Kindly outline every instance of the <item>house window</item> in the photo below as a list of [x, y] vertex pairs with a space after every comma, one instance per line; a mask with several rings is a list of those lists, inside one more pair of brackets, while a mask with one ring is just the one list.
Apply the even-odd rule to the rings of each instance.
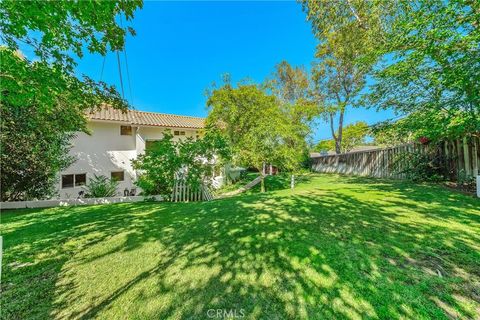
[[185, 131], [180, 131], [180, 135], [185, 135]]
[[176, 136], [180, 135], [180, 131], [174, 131], [174, 135]]
[[148, 150], [152, 148], [158, 140], [147, 140], [145, 143], [145, 149]]
[[62, 188], [71, 188], [79, 186], [82, 186], [86, 184], [86, 174], [70, 174], [66, 175], [62, 175]]
[[111, 172], [111, 180], [120, 181], [124, 181], [124, 171], [120, 171], [116, 172]]
[[120, 126], [120, 134], [123, 135], [127, 135], [131, 136], [132, 134], [132, 127], [130, 126]]
[[82, 186], [86, 184], [86, 174], [76, 174], [74, 178], [75, 180], [75, 186]]

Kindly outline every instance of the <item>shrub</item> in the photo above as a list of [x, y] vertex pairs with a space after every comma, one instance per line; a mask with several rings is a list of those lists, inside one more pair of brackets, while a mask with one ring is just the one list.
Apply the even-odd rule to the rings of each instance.
[[175, 180], [180, 178], [185, 180], [189, 186], [194, 189], [198, 187], [203, 183], [209, 181], [208, 177], [212, 176], [213, 166], [213, 162], [219, 158], [227, 159], [229, 155], [225, 142], [215, 131], [208, 131], [203, 138], [196, 141], [190, 138], [174, 142], [172, 133], [165, 133], [163, 138], [157, 141], [142, 155], [132, 161], [134, 169], [139, 170], [140, 174], [136, 183], [142, 190], [142, 195], [161, 195], [167, 198], [171, 196]]
[[396, 174], [404, 174], [407, 179], [417, 182], [438, 182], [444, 180], [444, 169], [442, 158], [432, 153], [406, 152], [395, 155], [393, 162], [393, 172]]
[[85, 188], [86, 193], [84, 197], [90, 198], [114, 197], [117, 193], [118, 182], [114, 180], [108, 179], [107, 177], [94, 175], [94, 178], [89, 181]]

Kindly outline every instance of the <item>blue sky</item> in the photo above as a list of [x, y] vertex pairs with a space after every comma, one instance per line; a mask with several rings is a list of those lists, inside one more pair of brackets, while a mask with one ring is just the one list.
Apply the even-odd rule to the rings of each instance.
[[[199, 116], [207, 116], [205, 91], [214, 81], [220, 83], [222, 74], [229, 73], [234, 81], [249, 78], [256, 82], [261, 82], [272, 73], [274, 65], [284, 59], [295, 65], [302, 65], [309, 68], [313, 59], [316, 42], [300, 5], [293, 1], [283, 2], [218, 2], [146, 2], [142, 9], [136, 12], [132, 25], [136, 32], [136, 36], [127, 38], [126, 46], [132, 93], [130, 98], [125, 72], [123, 71], [126, 97], [136, 109], [141, 110]], [[378, 113], [374, 110], [355, 109], [346, 111], [346, 123], [363, 120], [370, 124], [394, 116], [391, 112]], [[87, 74], [95, 79], [99, 79], [103, 61], [101, 55], [88, 55], [79, 63], [78, 72]], [[103, 80], [118, 87], [119, 79], [116, 55], [110, 52], [105, 61]], [[321, 121], [315, 130], [314, 141], [331, 138], [328, 126]]]

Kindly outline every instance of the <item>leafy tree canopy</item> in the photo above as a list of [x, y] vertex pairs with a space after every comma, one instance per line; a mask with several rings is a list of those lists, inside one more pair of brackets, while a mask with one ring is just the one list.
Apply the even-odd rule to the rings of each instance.
[[[354, 148], [366, 144], [366, 138], [370, 132], [369, 126], [364, 121], [360, 121], [355, 123], [348, 125], [344, 127], [342, 145], [341, 152], [344, 153], [351, 151]], [[314, 149], [319, 152], [326, 151], [335, 151], [335, 140], [323, 140], [316, 145]]]
[[218, 127], [223, 133], [232, 147], [234, 162], [240, 164], [254, 167], [261, 171], [264, 163], [275, 163], [275, 152], [276, 148], [281, 142], [278, 123], [283, 119], [275, 97], [267, 94], [255, 85], [251, 84], [241, 84], [234, 88], [230, 83], [226, 83], [220, 88], [214, 90], [208, 98], [207, 105], [211, 108], [207, 120], [207, 124]]
[[305, 0], [301, 2], [307, 14], [307, 18], [312, 24], [313, 31], [319, 42], [315, 56], [316, 60], [313, 70], [313, 79], [316, 85], [315, 91], [322, 108], [321, 112], [325, 120], [329, 122], [332, 137], [335, 142], [335, 149], [337, 153], [341, 153], [342, 147], [344, 119], [347, 108], [358, 106], [360, 95], [366, 84], [366, 77], [376, 59], [375, 49], [382, 42], [384, 30], [382, 18], [389, 10], [388, 2], [382, 3], [378, 1], [344, 0], [339, 1], [319, 0]]
[[[109, 50], [118, 50], [124, 47], [125, 31], [115, 20], [121, 15], [128, 21], [132, 19], [134, 10], [142, 5], [140, 1], [0, 1], [0, 37], [3, 44], [0, 48], [1, 69], [0, 73], [1, 89], [1, 135], [2, 199], [14, 200], [47, 197], [53, 195], [55, 176], [58, 172], [68, 167], [72, 160], [68, 155], [70, 145], [69, 141], [75, 131], [87, 131], [85, 113], [91, 108], [98, 107], [105, 103], [117, 108], [127, 108], [127, 103], [120, 96], [115, 88], [102, 82], [97, 82], [85, 76], [81, 80], [74, 74], [75, 59], [83, 56], [85, 49], [92, 53], [104, 54]], [[33, 61], [26, 58], [18, 49], [22, 46], [32, 46], [36, 57], [30, 57]]]
[[465, 134], [480, 130], [480, 38], [479, 19], [480, 5], [479, 1], [468, 1], [452, 0], [448, 1], [432, 0], [423, 0], [419, 1], [400, 1], [396, 3], [396, 14], [389, 22], [391, 26], [387, 34], [385, 43], [377, 52], [383, 59], [374, 72], [374, 83], [364, 104], [382, 109], [393, 108], [406, 117], [394, 127], [412, 133], [413, 137], [425, 136], [433, 140], [438, 139], [459, 137]]

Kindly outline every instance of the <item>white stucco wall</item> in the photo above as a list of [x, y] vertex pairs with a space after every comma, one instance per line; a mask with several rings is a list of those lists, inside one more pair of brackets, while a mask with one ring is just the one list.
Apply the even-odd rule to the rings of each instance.
[[[87, 125], [91, 132], [91, 136], [84, 133], [78, 133], [72, 144], [74, 144], [70, 152], [77, 160], [67, 169], [60, 174], [77, 174], [86, 173], [87, 177], [87, 183], [95, 175], [103, 175], [110, 179], [112, 171], [124, 171], [124, 181], [119, 183], [118, 191], [118, 195], [122, 195], [125, 188], [129, 189], [134, 188], [135, 172], [131, 165], [131, 159], [135, 159], [137, 155], [135, 129], [133, 131], [131, 136], [124, 135], [120, 135], [120, 123], [96, 122], [91, 122]], [[61, 175], [58, 183], [59, 197], [63, 199], [74, 198], [78, 197], [78, 192], [84, 189], [82, 187], [62, 188]]]
[[195, 138], [199, 131], [197, 130], [174, 128], [150, 127], [140, 127], [138, 132], [141, 137], [146, 141], [149, 140], [157, 140], [163, 138], [163, 135], [166, 130], [170, 130], [172, 135], [173, 133], [174, 135], [174, 131], [184, 131], [186, 135], [182, 136], [174, 136], [173, 140], [176, 141], [182, 138], [192, 137]]
[[[131, 159], [136, 159], [138, 154], [143, 154], [145, 149], [145, 144], [147, 140], [156, 140], [161, 139], [166, 128], [162, 127], [133, 127], [131, 136], [120, 134], [120, 126], [125, 124], [118, 122], [102, 122], [98, 121], [87, 124], [91, 134], [78, 133], [76, 137], [72, 142], [73, 146], [69, 153], [77, 159], [69, 168], [60, 173], [58, 185], [58, 197], [61, 199], [73, 199], [77, 198], [80, 191], [84, 190], [82, 186], [67, 188], [62, 188], [62, 181], [61, 176], [67, 174], [79, 174], [86, 173], [87, 182], [96, 175], [103, 175], [110, 179], [112, 171], [124, 171], [124, 181], [120, 182], [117, 191], [117, 196], [123, 196], [125, 187], [128, 189], [137, 188], [137, 194], [141, 191], [134, 184], [136, 173], [133, 169], [131, 163]], [[196, 137], [198, 130], [181, 129], [171, 128], [172, 134], [176, 130], [181, 131], [185, 131], [185, 136], [175, 136], [174, 141], [185, 137]]]

